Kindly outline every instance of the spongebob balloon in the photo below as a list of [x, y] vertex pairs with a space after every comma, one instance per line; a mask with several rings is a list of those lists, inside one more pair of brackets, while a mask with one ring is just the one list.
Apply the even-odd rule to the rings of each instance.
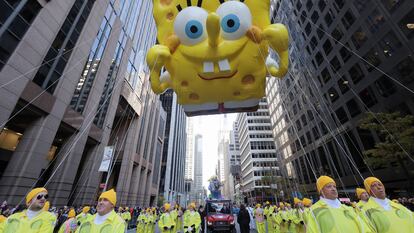
[[[288, 32], [285, 26], [281, 24], [270, 24], [269, 14], [270, 8], [270, 0], [242, 0], [238, 1], [226, 0], [153, 0], [153, 13], [158, 31], [157, 39], [159, 43], [149, 50], [147, 56], [147, 62], [151, 72], [150, 76], [151, 86], [154, 92], [159, 94], [168, 89], [172, 89], [176, 92], [179, 104], [183, 105], [185, 111], [188, 116], [257, 110], [259, 101], [265, 94], [265, 81], [268, 74], [281, 78], [286, 74], [288, 67], [288, 47], [289, 39]], [[268, 58], [269, 46], [279, 55], [279, 64]]]

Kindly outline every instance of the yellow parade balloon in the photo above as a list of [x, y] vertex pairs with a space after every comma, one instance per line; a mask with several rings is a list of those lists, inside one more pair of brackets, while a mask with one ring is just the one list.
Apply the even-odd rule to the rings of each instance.
[[[149, 50], [147, 56], [147, 62], [151, 71], [150, 78], [152, 90], [158, 95], [171, 88], [176, 92], [179, 104], [183, 105], [184, 110], [188, 116], [257, 110], [259, 101], [265, 94], [265, 81], [268, 74], [281, 78], [286, 74], [288, 67], [288, 47], [289, 39], [288, 32], [285, 26], [281, 24], [271, 24], [269, 16], [270, 6], [270, 0], [242, 0], [238, 1], [210, 0], [153, 0], [153, 13], [158, 31], [157, 39], [159, 43]], [[279, 63], [269, 58], [269, 46], [279, 55]]]

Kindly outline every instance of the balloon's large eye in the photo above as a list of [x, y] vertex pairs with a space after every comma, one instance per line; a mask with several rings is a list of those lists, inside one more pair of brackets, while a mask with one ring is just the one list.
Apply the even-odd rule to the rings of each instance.
[[204, 9], [197, 7], [192, 6], [184, 9], [178, 14], [174, 22], [174, 29], [175, 33], [179, 38], [181, 43], [185, 45], [193, 45], [201, 42], [207, 38], [206, 29], [206, 21], [208, 14]]
[[250, 11], [248, 7], [244, 3], [236, 1], [228, 1], [220, 5], [216, 12], [220, 16], [221, 20], [221, 28], [222, 34], [224, 39], [231, 40], [236, 40], [240, 38], [246, 34], [247, 30], [251, 27], [252, 23], [252, 16]]

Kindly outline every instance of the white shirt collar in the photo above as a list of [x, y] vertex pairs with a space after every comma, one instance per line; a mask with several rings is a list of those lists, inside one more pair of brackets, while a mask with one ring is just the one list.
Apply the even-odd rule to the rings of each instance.
[[31, 219], [38, 215], [42, 210], [37, 211], [33, 211], [29, 209], [28, 208], [26, 214], [29, 219]]
[[95, 224], [99, 225], [105, 222], [105, 221], [109, 216], [112, 212], [111, 210], [110, 212], [102, 216], [97, 213], [95, 217], [94, 222]]
[[373, 200], [386, 210], [389, 211], [387, 210], [391, 210], [391, 206], [390, 201], [388, 198], [383, 199], [379, 199], [374, 197], [370, 197], [374, 199]]
[[337, 199], [333, 200], [322, 197], [319, 198], [323, 201], [329, 206], [333, 208], [340, 208], [341, 206], [341, 202]]

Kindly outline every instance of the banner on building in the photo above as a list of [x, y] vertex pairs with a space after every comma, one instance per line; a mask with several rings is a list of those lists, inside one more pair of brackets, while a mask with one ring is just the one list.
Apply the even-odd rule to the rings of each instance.
[[108, 172], [112, 158], [113, 154], [114, 147], [112, 146], [106, 146], [104, 150], [103, 158], [98, 171], [103, 172]]

